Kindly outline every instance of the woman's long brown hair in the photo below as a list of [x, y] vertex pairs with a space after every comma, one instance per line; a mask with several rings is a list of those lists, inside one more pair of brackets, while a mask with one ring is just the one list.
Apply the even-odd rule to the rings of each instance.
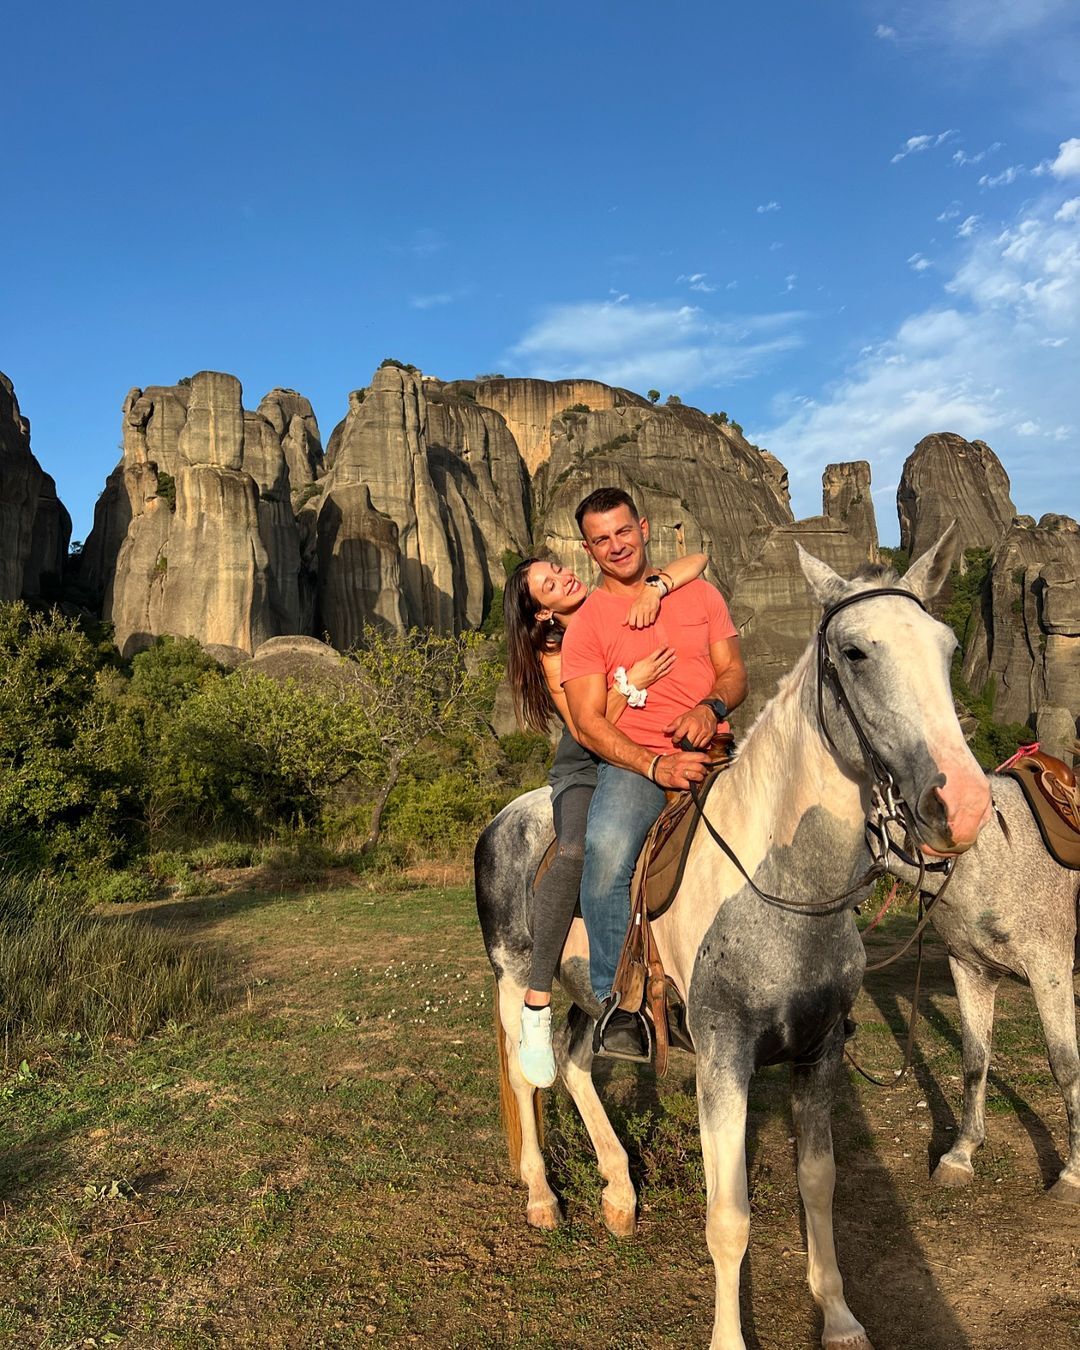
[[529, 569], [539, 559], [529, 558], [520, 563], [508, 579], [504, 591], [504, 617], [507, 642], [507, 670], [519, 722], [541, 734], [546, 734], [552, 719], [557, 713], [546, 684], [541, 664], [542, 654], [557, 651], [561, 645], [563, 633], [562, 625], [537, 619], [537, 606], [529, 591]]

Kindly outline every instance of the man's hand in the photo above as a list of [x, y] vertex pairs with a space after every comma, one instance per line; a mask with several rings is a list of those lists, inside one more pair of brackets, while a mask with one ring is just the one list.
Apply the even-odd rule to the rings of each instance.
[[685, 790], [693, 783], [701, 783], [707, 775], [709, 762], [703, 753], [678, 751], [661, 757], [656, 766], [654, 779], [662, 788], [674, 790]]
[[704, 705], [698, 705], [682, 715], [663, 729], [663, 733], [671, 738], [674, 744], [678, 745], [683, 739], [687, 739], [695, 746], [701, 748], [708, 746], [716, 732], [718, 722], [711, 708]]
[[651, 585], [645, 585], [638, 596], [632, 603], [622, 624], [635, 629], [641, 629], [653, 625], [659, 616], [661, 605], [661, 597], [658, 587]]

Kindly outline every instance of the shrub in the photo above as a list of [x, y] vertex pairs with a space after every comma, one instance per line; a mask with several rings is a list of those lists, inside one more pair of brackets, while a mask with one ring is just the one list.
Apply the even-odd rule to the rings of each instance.
[[148, 872], [141, 870], [103, 870], [87, 873], [84, 881], [86, 897], [91, 905], [130, 904], [143, 903], [156, 897], [157, 885]]
[[584, 403], [577, 403], [564, 409], [564, 413], [579, 414], [587, 414], [591, 412], [590, 406]]
[[728, 414], [724, 411], [714, 412], [709, 415], [711, 421], [720, 426], [726, 425], [729, 421]]
[[502, 736], [499, 742], [502, 752], [509, 763], [514, 765], [535, 764], [547, 765], [551, 759], [552, 749], [548, 738], [535, 732], [518, 731]]
[[504, 374], [497, 372], [481, 373], [475, 376], [476, 381], [500, 380], [507, 378]]
[[665, 402], [667, 406], [678, 406], [682, 404], [681, 397], [676, 394], [669, 394]]
[[157, 495], [167, 501], [170, 511], [175, 512], [176, 508], [176, 486], [174, 477], [166, 472], [158, 470], [157, 477]]
[[409, 373], [415, 374], [419, 373], [418, 367], [412, 364], [403, 362], [395, 358], [387, 357], [380, 362], [379, 369], [390, 367], [394, 367], [404, 370]]

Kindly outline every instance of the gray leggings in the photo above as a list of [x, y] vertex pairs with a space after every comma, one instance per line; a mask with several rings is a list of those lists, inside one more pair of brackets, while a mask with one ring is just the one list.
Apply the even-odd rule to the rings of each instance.
[[583, 868], [586, 825], [593, 787], [573, 786], [566, 789], [555, 798], [553, 811], [557, 848], [552, 864], [535, 891], [533, 915], [533, 946], [529, 987], [538, 992], [549, 993], [578, 900], [580, 881]]

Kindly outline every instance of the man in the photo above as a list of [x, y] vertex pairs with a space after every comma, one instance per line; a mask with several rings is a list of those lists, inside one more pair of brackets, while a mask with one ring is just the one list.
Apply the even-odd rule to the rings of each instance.
[[[602, 759], [588, 818], [580, 903], [589, 938], [591, 983], [603, 1010], [593, 1042], [598, 1053], [632, 1059], [647, 1059], [643, 1029], [637, 1016], [619, 1010], [611, 991], [629, 917], [629, 889], [639, 849], [665, 803], [664, 789], [684, 789], [706, 778], [707, 760], [703, 751], [747, 693], [747, 679], [738, 638], [725, 601], [715, 587], [699, 579], [665, 596], [654, 627], [636, 630], [625, 623], [628, 610], [647, 584], [666, 590], [662, 573], [655, 573], [647, 561], [649, 526], [625, 491], [602, 487], [581, 501], [575, 514], [585, 549], [603, 574], [598, 588], [585, 601], [568, 630], [561, 651], [563, 687], [579, 740]], [[649, 687], [641, 706], [637, 692], [616, 726], [604, 717], [608, 689], [625, 681], [625, 671], [660, 643], [676, 650], [672, 670]], [[692, 752], [677, 748], [684, 739], [697, 748]]]

